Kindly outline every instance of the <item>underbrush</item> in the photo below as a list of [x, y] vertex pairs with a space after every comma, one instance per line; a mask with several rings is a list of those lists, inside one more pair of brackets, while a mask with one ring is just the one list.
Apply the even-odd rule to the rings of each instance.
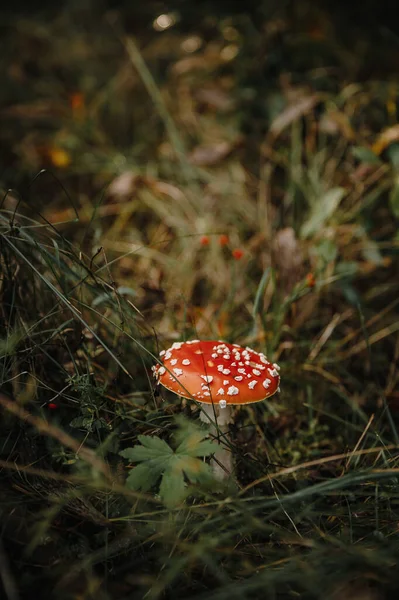
[[[398, 521], [398, 257], [397, 129], [393, 121], [398, 89], [381, 81], [352, 82], [344, 52], [332, 76], [312, 62], [307, 46], [284, 13], [268, 23], [263, 40], [247, 37], [249, 22], [236, 16], [199, 24], [196, 31], [172, 30], [144, 36], [143, 46], [125, 35], [112, 12], [93, 24], [85, 13], [71, 45], [69, 35], [82, 15], [71, 11], [48, 22], [21, 20], [7, 42], [16, 48], [8, 79], [5, 125], [0, 134], [6, 164], [19, 164], [18, 172], [3, 171], [0, 219], [0, 512], [1, 518], [0, 577], [7, 600], [29, 597], [105, 599], [350, 598], [380, 599], [397, 592]], [[151, 372], [160, 352], [176, 340], [219, 339], [254, 347], [281, 365], [281, 393], [267, 402], [236, 408], [229, 446], [234, 456], [235, 477], [225, 485], [214, 481], [207, 466], [213, 450], [206, 426], [198, 424], [199, 405], [155, 388]], [[269, 66], [262, 50], [272, 47], [277, 33], [283, 33], [285, 73], [295, 68], [298, 51], [309, 66], [299, 84], [293, 75], [271, 79], [269, 91], [249, 78]], [[137, 459], [153, 451], [161, 462], [173, 452], [180, 453], [179, 473]], [[322, 58], [329, 65], [331, 48], [322, 31], [311, 42], [329, 50]], [[26, 47], [32, 50], [37, 72], [26, 60]]]

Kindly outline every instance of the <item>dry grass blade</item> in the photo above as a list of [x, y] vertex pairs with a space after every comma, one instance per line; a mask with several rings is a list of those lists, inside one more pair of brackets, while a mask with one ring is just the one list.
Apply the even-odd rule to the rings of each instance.
[[103, 475], [108, 481], [114, 481], [113, 477], [104, 461], [97, 457], [93, 451], [78, 442], [61, 429], [47, 422], [43, 419], [30, 414], [21, 405], [0, 393], [0, 405], [6, 410], [18, 418], [34, 427], [40, 433], [51, 437], [62, 445], [70, 449], [79, 457], [93, 467], [94, 471]]
[[[372, 28], [354, 3], [300, 2], [293, 12], [286, 3], [264, 0], [257, 3], [171, 3], [117, 3], [104, 15], [95, 2], [68, 2], [39, 12], [0, 9], [2, 27], [0, 145], [4, 166], [0, 174], [0, 350], [0, 596], [108, 600], [166, 598], [194, 600], [324, 598], [355, 595], [390, 599], [398, 595], [399, 368], [398, 256], [399, 174], [397, 56], [388, 6], [375, 6]], [[198, 420], [198, 405], [175, 398], [155, 385], [150, 372], [160, 352], [179, 340], [220, 339], [260, 350], [281, 367], [281, 392], [269, 402], [238, 408], [228, 438], [236, 476], [223, 487], [194, 470], [213, 456], [183, 458], [174, 452], [189, 436], [187, 423]]]
[[[254, 481], [241, 491], [241, 494], [245, 494], [250, 489], [266, 481], [276, 479], [285, 476], [293, 474], [306, 469], [327, 464], [333, 462], [348, 460], [356, 456], [363, 456], [377, 454], [383, 451], [397, 450], [399, 447], [392, 444], [387, 446], [371, 448], [360, 450], [355, 450], [348, 452], [318, 459], [282, 469], [274, 473], [271, 473], [264, 477]], [[387, 474], [398, 472], [394, 469], [388, 469]], [[377, 471], [382, 473], [384, 471]]]

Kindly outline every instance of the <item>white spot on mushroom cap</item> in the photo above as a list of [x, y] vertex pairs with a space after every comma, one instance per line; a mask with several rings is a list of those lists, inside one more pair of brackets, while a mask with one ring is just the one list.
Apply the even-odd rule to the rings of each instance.
[[227, 391], [227, 395], [231, 395], [230, 396], [239, 394], [239, 389], [233, 385], [229, 387]]
[[175, 358], [171, 360], [170, 363], [172, 366], [176, 364], [177, 362], [177, 358], [176, 360]]
[[183, 344], [183, 342], [174, 342], [171, 347], [171, 349], [176, 349], [176, 350], [181, 348]]
[[219, 405], [221, 409], [225, 409], [227, 405], [227, 404], [226, 400], [223, 400], [223, 399], [219, 401]]
[[226, 368], [227, 369], [223, 369], [222, 372], [224, 375], [228, 375], [232, 372], [230, 370]]
[[173, 372], [176, 376], [181, 376], [183, 374], [183, 370], [179, 368], [175, 368], [174, 367]]
[[273, 367], [277, 370], [279, 371], [280, 370], [280, 366], [276, 363], [273, 363]]
[[219, 388], [219, 390], [218, 390], [216, 395], [224, 395], [224, 393], [225, 393], [223, 388]]
[[266, 389], [270, 386], [271, 380], [269, 379], [265, 379], [262, 384], [265, 389], [266, 387]]
[[254, 375], [259, 376], [261, 375], [261, 371], [260, 371], [257, 369], [253, 369], [252, 371]]
[[165, 355], [166, 351], [165, 350], [161, 350], [163, 351], [160, 351], [159, 356], [161, 357]]
[[213, 380], [213, 376], [203, 375], [201, 375], [201, 378], [207, 383], [211, 383]]
[[172, 357], [172, 353], [168, 350], [165, 354], [164, 359], [167, 360], [171, 358]]
[[165, 374], [166, 370], [165, 367], [161, 366], [158, 371], [158, 375], [160, 375], [160, 376], [164, 374]]
[[275, 369], [268, 369], [269, 374], [273, 377], [275, 377], [279, 376], [279, 374], [277, 370]]
[[183, 365], [187, 366], [191, 364], [190, 360], [188, 359], [183, 359], [182, 362]]
[[253, 380], [248, 383], [249, 390], [250, 389], [252, 390], [256, 385], [258, 383], [257, 380]]
[[229, 380], [223, 380], [223, 385], [228, 385], [230, 383]]
[[237, 375], [239, 376], [236, 376], [233, 378], [237, 381], [241, 381], [243, 380], [243, 376], [241, 375]]
[[245, 368], [239, 368], [237, 369], [238, 373], [240, 373], [244, 375], [246, 374], [246, 372]]

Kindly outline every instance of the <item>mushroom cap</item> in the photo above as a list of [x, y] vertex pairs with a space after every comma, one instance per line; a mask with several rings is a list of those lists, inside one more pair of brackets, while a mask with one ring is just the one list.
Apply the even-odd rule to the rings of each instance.
[[176, 342], [167, 350], [161, 351], [160, 356], [162, 363], [153, 367], [153, 372], [157, 382], [176, 394], [188, 399], [194, 399], [202, 403], [210, 404], [219, 403], [223, 406], [230, 404], [237, 405], [255, 403], [263, 400], [273, 395], [278, 389], [280, 381], [279, 366], [275, 363], [270, 363], [264, 355], [249, 348], [244, 348], [236, 344], [231, 344], [219, 341], [208, 341], [192, 340], [185, 342]]

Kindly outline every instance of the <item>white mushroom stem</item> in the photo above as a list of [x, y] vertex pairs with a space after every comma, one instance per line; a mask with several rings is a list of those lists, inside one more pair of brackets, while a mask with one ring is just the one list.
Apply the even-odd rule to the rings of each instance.
[[200, 420], [210, 425], [210, 433], [215, 436], [219, 444], [219, 448], [215, 453], [211, 463], [212, 468], [215, 478], [220, 481], [227, 479], [233, 473], [233, 464], [231, 451], [227, 446], [224, 438], [228, 436], [229, 425], [232, 421], [232, 413], [231, 408], [228, 404], [223, 407], [219, 403], [209, 404], [202, 403], [201, 407]]

